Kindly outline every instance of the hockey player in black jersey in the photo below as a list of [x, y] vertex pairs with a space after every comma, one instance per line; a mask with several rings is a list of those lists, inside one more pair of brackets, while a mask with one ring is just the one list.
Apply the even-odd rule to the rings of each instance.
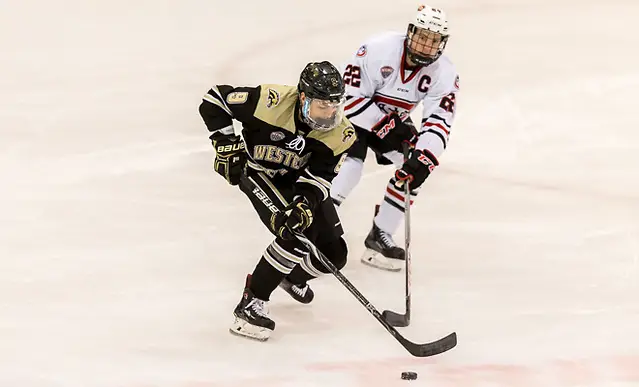
[[[353, 128], [343, 114], [345, 85], [339, 71], [330, 62], [308, 63], [301, 74], [297, 87], [269, 84], [263, 84], [256, 87], [234, 87], [227, 85], [216, 85], [206, 93], [200, 106], [200, 113], [208, 129], [216, 154], [213, 168], [232, 185], [238, 185], [251, 201], [261, 220], [276, 237], [263, 252], [252, 274], [248, 275], [242, 297], [234, 312], [235, 319], [230, 329], [231, 333], [267, 341], [276, 324], [270, 319], [266, 305], [272, 292], [279, 286], [301, 303], [310, 303], [314, 294], [306, 282], [329, 271], [294, 238], [293, 232], [302, 232], [340, 269], [346, 264], [347, 250], [340, 221], [330, 198], [331, 184], [356, 137]], [[235, 135], [232, 118], [242, 123], [242, 136]]]

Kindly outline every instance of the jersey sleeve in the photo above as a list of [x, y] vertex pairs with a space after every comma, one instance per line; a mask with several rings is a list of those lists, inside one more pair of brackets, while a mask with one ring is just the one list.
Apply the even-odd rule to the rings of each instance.
[[325, 151], [327, 152], [315, 153], [300, 175], [295, 184], [295, 188], [296, 194], [304, 195], [309, 201], [314, 208], [321, 202], [329, 198], [330, 196], [331, 185], [346, 157], [348, 153], [344, 152], [336, 155], [331, 151]]
[[380, 72], [374, 70], [375, 65], [372, 57], [375, 53], [369, 51], [368, 45], [363, 45], [353, 57], [344, 67], [343, 74], [344, 80], [346, 87], [346, 95], [345, 114], [352, 124], [358, 127], [369, 131], [385, 118], [385, 115], [374, 102], [372, 98], [374, 94], [382, 82], [374, 77]]
[[210, 139], [213, 140], [222, 136], [234, 136], [233, 119], [243, 122], [253, 115], [260, 97], [260, 87], [240, 87], [236, 88], [229, 85], [214, 85], [203, 97], [199, 109], [200, 114], [210, 133]]
[[453, 123], [455, 119], [456, 111], [457, 96], [459, 92], [459, 78], [453, 68], [446, 75], [442, 76], [432, 89], [432, 93], [427, 94], [423, 102], [423, 110], [419, 140], [416, 145], [417, 149], [427, 150], [438, 159], [442, 155], [447, 146]]

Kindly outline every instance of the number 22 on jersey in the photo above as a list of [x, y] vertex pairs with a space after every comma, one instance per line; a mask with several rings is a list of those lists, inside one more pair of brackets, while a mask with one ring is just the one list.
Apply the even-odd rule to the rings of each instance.
[[346, 85], [351, 85], [354, 87], [360, 87], [361, 74], [360, 67], [349, 64], [346, 68], [344, 74], [343, 78]]

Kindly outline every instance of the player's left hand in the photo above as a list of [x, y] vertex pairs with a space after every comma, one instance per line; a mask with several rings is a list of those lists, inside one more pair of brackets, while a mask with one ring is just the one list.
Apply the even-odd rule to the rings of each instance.
[[426, 179], [439, 163], [436, 157], [430, 152], [426, 150], [413, 149], [409, 158], [404, 163], [401, 168], [395, 172], [395, 181], [394, 185], [399, 189], [403, 189], [404, 184], [408, 181], [410, 184], [410, 188], [413, 189], [420, 187]]

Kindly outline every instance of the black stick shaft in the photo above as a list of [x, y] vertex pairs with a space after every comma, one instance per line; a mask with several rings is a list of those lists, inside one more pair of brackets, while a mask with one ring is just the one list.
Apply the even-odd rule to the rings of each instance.
[[[411, 252], [410, 248], [411, 240], [410, 213], [411, 201], [410, 182], [407, 181], [404, 186], [405, 190], [405, 222], [405, 292], [406, 311], [405, 316], [406, 325], [410, 325], [411, 307]], [[409, 158], [410, 146], [404, 142], [403, 155], [404, 153], [404, 162]]]

